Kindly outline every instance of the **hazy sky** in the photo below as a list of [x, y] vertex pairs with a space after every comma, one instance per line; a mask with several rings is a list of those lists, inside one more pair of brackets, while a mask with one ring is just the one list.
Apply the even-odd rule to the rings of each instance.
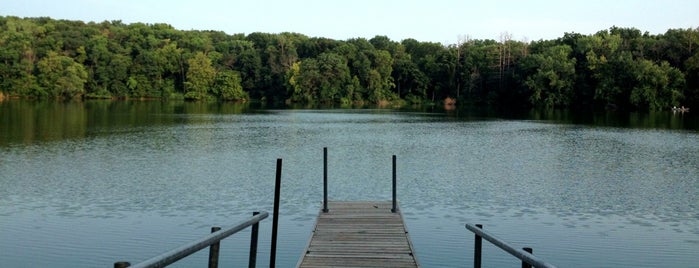
[[588, 0], [584, 1], [504, 0], [479, 1], [453, 0], [353, 0], [343, 1], [321, 0], [247, 0], [243, 1], [231, 0], [60, 0], [0, 0], [0, 15], [26, 17], [48, 16], [52, 18], [101, 22], [107, 20], [121, 20], [125, 22], [166, 23], [182, 30], [221, 30], [229, 34], [259, 32], [277, 33], [282, 32], [295, 32], [314, 37], [325, 37], [342, 40], [358, 37], [370, 38], [376, 35], [385, 35], [396, 41], [408, 38], [449, 44], [456, 43], [460, 36], [468, 36], [474, 39], [499, 39], [500, 33], [509, 32], [515, 40], [555, 39], [567, 32], [590, 34], [613, 26], [632, 27], [655, 34], [662, 33], [671, 28], [699, 28], [699, 0]]

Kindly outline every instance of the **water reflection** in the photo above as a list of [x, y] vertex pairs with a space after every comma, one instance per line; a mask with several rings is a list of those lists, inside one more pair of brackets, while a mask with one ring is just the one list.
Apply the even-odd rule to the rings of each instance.
[[93, 100], [81, 102], [37, 101], [14, 100], [0, 102], [0, 146], [12, 143], [22, 143], [27, 144], [46, 141], [56, 141], [66, 139], [82, 138], [107, 133], [131, 131], [135, 128], [146, 128], [185, 123], [197, 123], [207, 117], [193, 117], [189, 115], [203, 114], [238, 114], [251, 111], [251, 105], [242, 103], [208, 103], [186, 102], [134, 101], [119, 101]]
[[668, 111], [635, 112], [607, 111], [600, 112], [592, 111], [557, 110], [530, 110], [526, 118], [528, 119], [550, 121], [558, 123], [570, 124], [615, 127], [650, 129], [670, 129], [699, 130], [699, 117], [688, 114], [679, 114]]
[[[127, 131], [131, 131], [135, 128], [147, 128], [187, 123], [203, 123], [211, 117], [193, 115], [220, 115], [266, 113], [275, 110], [267, 110], [258, 104], [236, 103], [167, 102], [153, 101], [118, 101], [94, 100], [78, 102], [39, 101], [13, 100], [0, 102], [0, 146], [15, 143], [29, 144], [34, 142], [55, 141], [66, 139], [83, 138], [96, 135]], [[699, 129], [699, 118], [689, 113], [678, 114], [669, 112], [636, 113], [557, 110], [533, 110], [521, 112], [503, 111], [485, 108], [470, 108], [451, 111], [444, 111], [434, 107], [411, 107], [400, 111], [423, 116], [426, 122], [438, 118], [443, 121], [445, 113], [450, 118], [460, 121], [488, 120], [493, 118], [542, 121], [560, 124], [567, 124], [652, 129], [679, 129], [695, 131]], [[382, 109], [358, 109], [351, 112], [367, 114], [364, 118], [357, 118], [358, 122], [362, 122], [375, 113], [392, 113], [396, 110]], [[380, 120], [375, 117], [368, 120]], [[333, 110], [339, 112], [349, 110]]]

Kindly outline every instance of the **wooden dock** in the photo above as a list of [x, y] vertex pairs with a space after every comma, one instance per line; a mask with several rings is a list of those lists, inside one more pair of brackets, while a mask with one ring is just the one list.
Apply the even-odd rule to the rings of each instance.
[[329, 212], [320, 212], [311, 239], [305, 252], [297, 267], [420, 267], [413, 253], [413, 248], [406, 229], [400, 212], [392, 213], [392, 202], [388, 201], [366, 202], [339, 202], [335, 201], [328, 203]]

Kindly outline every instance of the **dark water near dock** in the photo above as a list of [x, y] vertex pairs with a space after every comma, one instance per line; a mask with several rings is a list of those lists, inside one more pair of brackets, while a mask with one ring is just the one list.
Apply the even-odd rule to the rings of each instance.
[[[464, 223], [481, 223], [488, 230], [514, 244], [533, 247], [535, 254], [560, 267], [695, 267], [699, 260], [699, 123], [693, 114], [654, 113], [650, 114], [543, 112], [504, 114], [491, 111], [462, 111], [458, 112], [372, 109], [354, 110], [276, 110], [229, 104], [138, 102], [94, 102], [72, 103], [11, 101], [0, 103], [0, 261], [3, 267], [108, 267], [120, 259], [136, 263], [208, 233], [211, 226], [233, 224], [259, 210], [271, 212], [276, 158], [284, 159], [278, 267], [291, 267], [299, 260], [322, 201], [322, 147], [329, 146], [330, 198], [337, 200], [391, 200], [391, 154], [398, 156], [398, 198], [419, 260], [424, 267], [463, 267], [472, 265], [473, 234], [464, 228]], [[247, 261], [248, 231], [222, 241], [221, 266]], [[484, 267], [518, 266], [518, 260], [484, 242]], [[258, 265], [267, 266], [271, 219], [262, 221]], [[174, 267], [204, 266], [206, 251], [187, 258]]]

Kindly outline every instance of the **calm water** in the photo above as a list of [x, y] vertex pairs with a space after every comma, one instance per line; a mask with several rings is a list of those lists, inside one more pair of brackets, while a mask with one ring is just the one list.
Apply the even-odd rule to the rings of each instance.
[[[147, 102], [40, 103], [15, 101], [0, 103], [0, 259], [1, 267], [109, 267], [117, 260], [138, 262], [208, 233], [211, 226], [230, 226], [257, 211], [271, 211], [276, 158], [284, 159], [278, 259], [278, 267], [294, 267], [304, 248], [322, 200], [322, 147], [329, 146], [330, 198], [338, 200], [391, 199], [391, 155], [398, 157], [398, 197], [419, 260], [424, 267], [470, 267], [474, 235], [464, 228], [465, 223], [483, 223], [486, 229], [516, 245], [533, 247], [535, 254], [561, 267], [695, 267], [699, 260], [699, 136], [696, 117], [660, 113], [648, 116], [610, 114], [578, 116], [560, 112], [502, 116], [492, 112], [418, 112], [387, 110], [267, 110], [228, 104], [194, 104]], [[222, 265], [246, 264], [249, 233], [244, 232], [222, 241]], [[519, 261], [485, 242], [483, 263], [487, 267], [517, 267]], [[261, 222], [259, 267], [268, 266], [271, 218]], [[205, 266], [206, 250], [184, 260], [174, 267]]]

